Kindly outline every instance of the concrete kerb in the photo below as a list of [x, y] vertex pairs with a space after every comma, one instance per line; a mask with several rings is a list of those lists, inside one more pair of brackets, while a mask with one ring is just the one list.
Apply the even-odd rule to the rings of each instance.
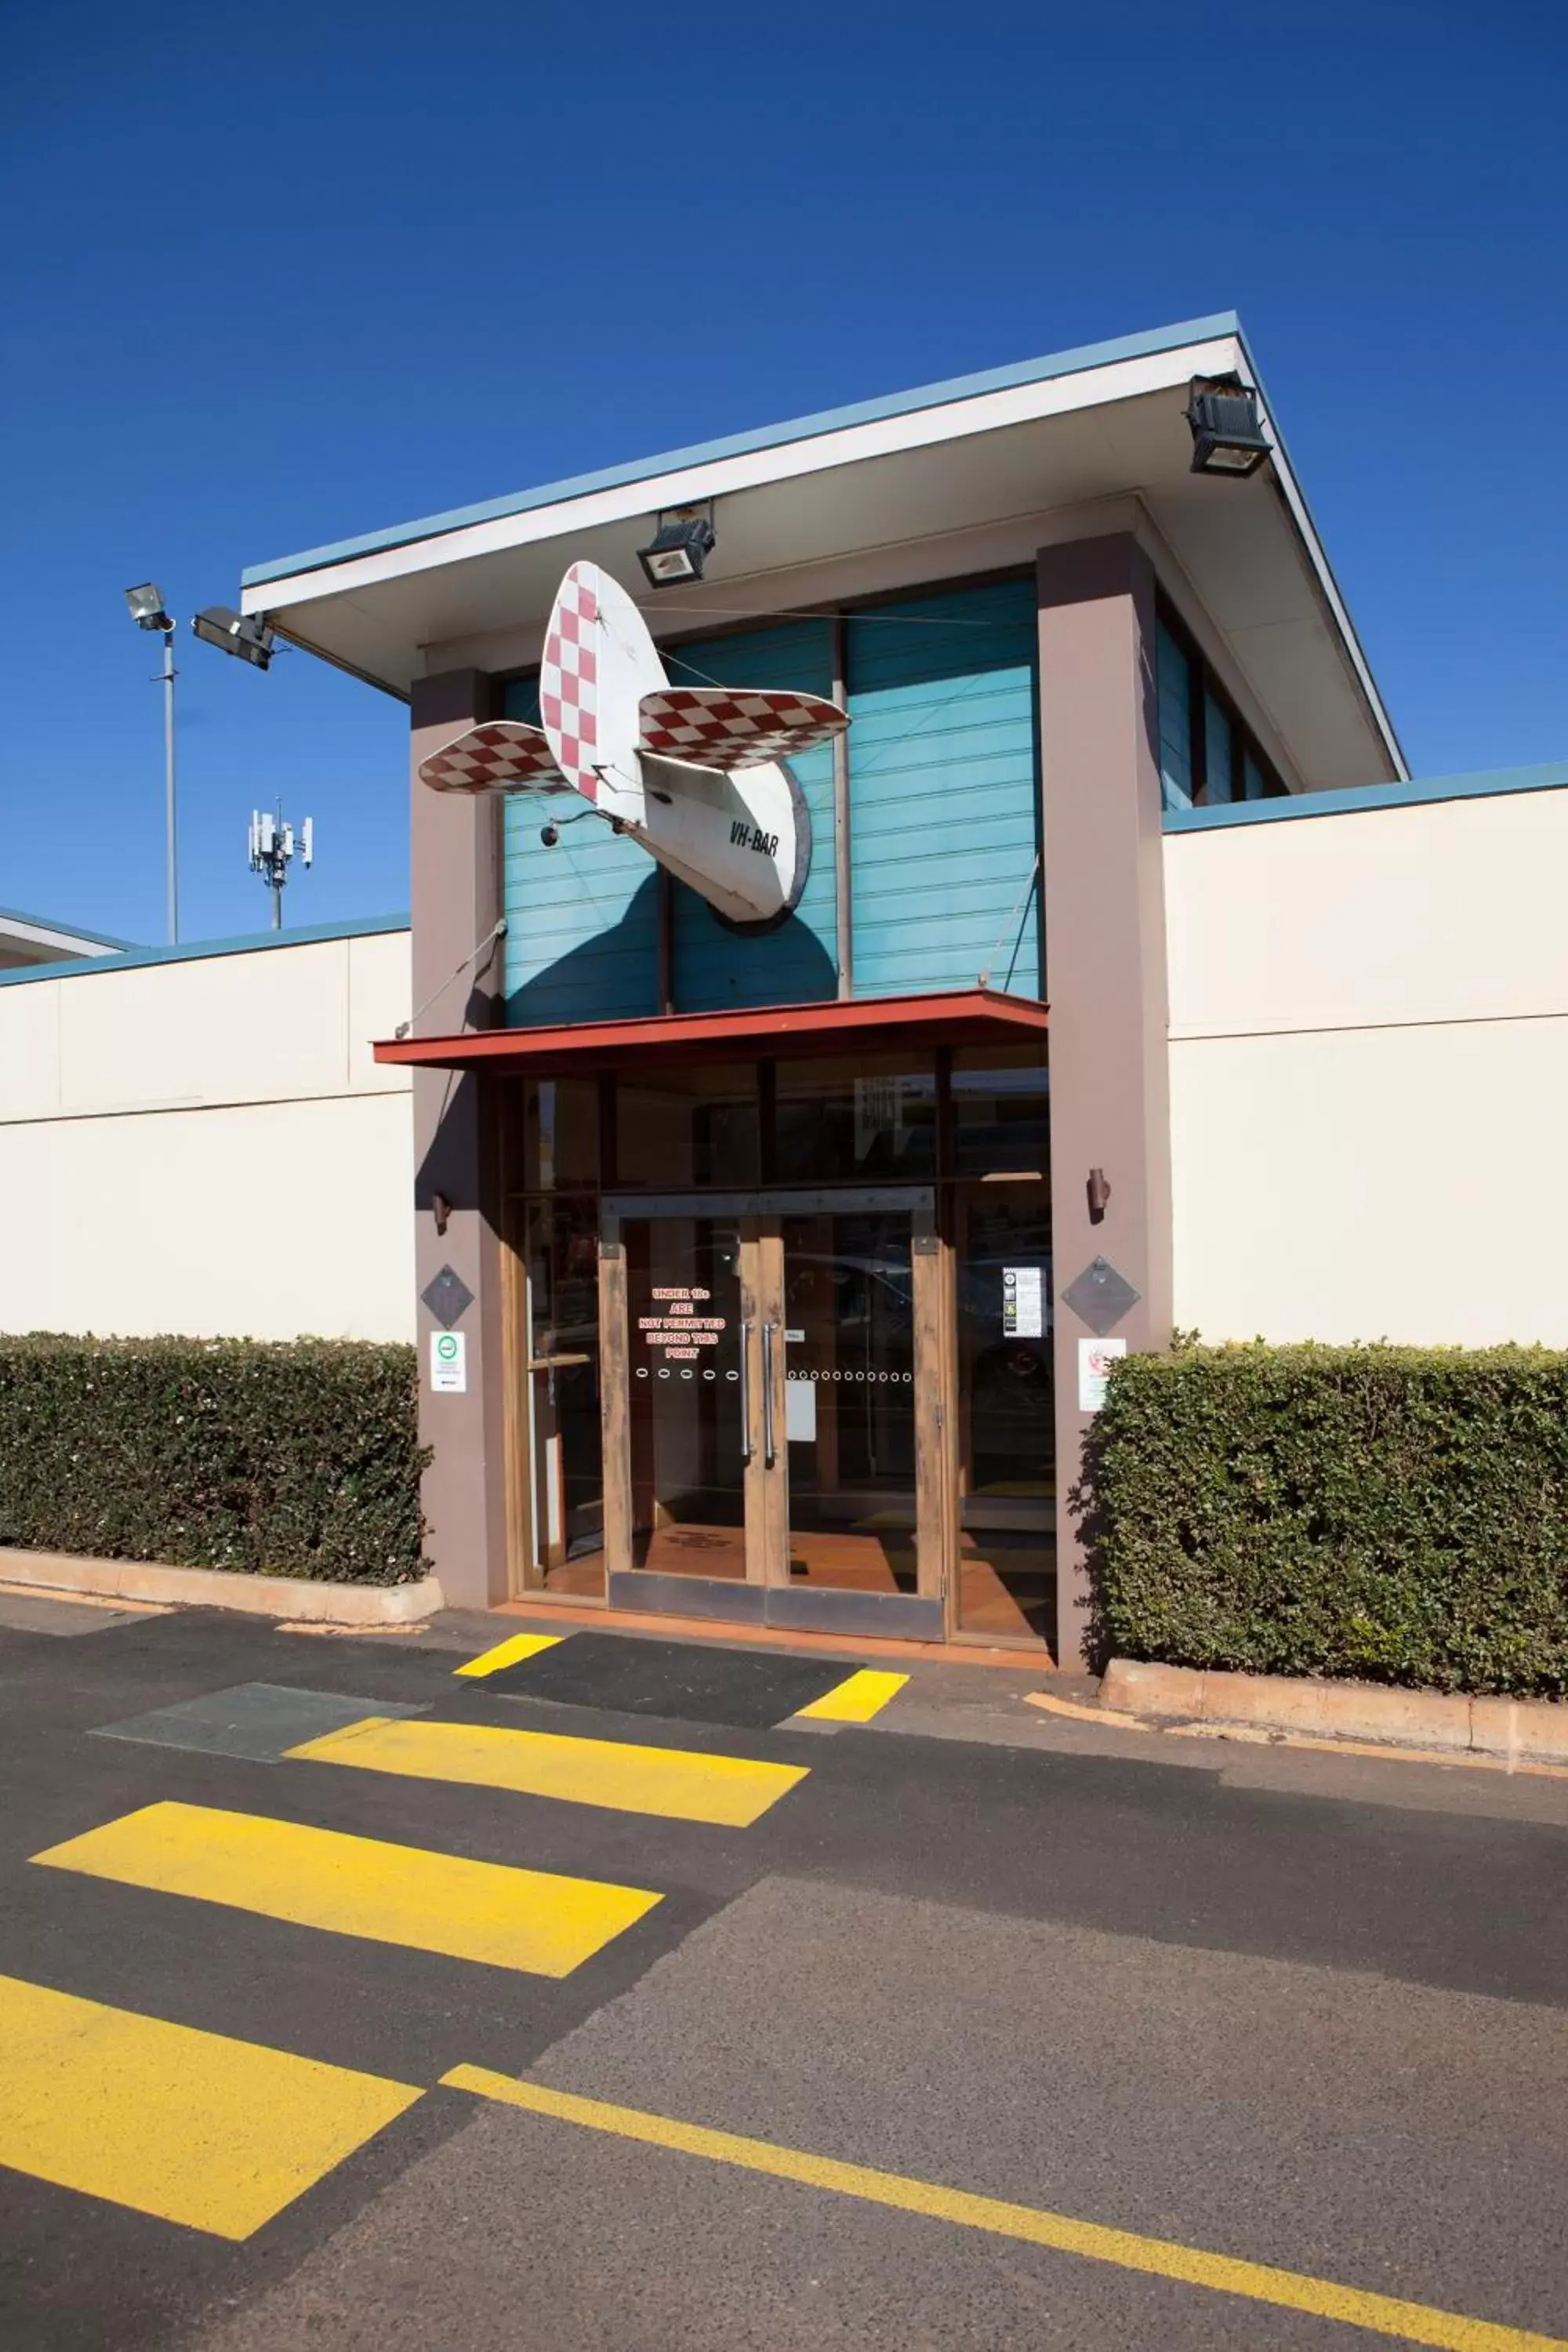
[[1189, 1668], [1118, 1659], [1110, 1662], [1100, 1689], [1100, 1710], [1140, 1719], [1226, 1725], [1518, 1760], [1568, 1764], [1568, 1702], [1520, 1700], [1396, 1689], [1387, 1686]]
[[0, 1547], [0, 1589], [10, 1586], [188, 1607], [212, 1607], [288, 1620], [353, 1626], [401, 1625], [422, 1622], [445, 1606], [440, 1582], [434, 1575], [395, 1586], [355, 1585], [39, 1552]]

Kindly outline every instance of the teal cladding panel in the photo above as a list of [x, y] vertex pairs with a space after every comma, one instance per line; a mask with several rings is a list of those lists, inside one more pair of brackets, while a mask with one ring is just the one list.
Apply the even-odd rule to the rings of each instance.
[[914, 599], [847, 618], [854, 989], [857, 996], [972, 986], [988, 970], [994, 987], [1037, 997], [1040, 992], [1039, 877], [1030, 876], [1040, 844], [1037, 747], [1037, 610], [1033, 583], [1022, 580]]
[[[597, 1018], [636, 1017], [658, 1013], [658, 870], [647, 854], [590, 814], [563, 827], [559, 845], [548, 850], [540, 838], [545, 822], [576, 816], [588, 806], [575, 795], [515, 794], [504, 802], [503, 909], [508, 924], [505, 962], [508, 1023], [529, 1027]], [[538, 723], [537, 681], [517, 681], [505, 691], [505, 716], [529, 723]]]
[[1223, 708], [1211, 694], [1205, 699], [1205, 802], [1215, 806], [1232, 800], [1232, 731], [1230, 720]]
[[[726, 926], [699, 895], [677, 881], [672, 891], [672, 991], [676, 1011], [690, 1012], [833, 999], [837, 992], [832, 751], [825, 746], [788, 762], [811, 812], [814, 847], [808, 878], [798, 908], [773, 929], [749, 933]], [[663, 649], [672, 684], [686, 686], [717, 684], [739, 688], [791, 688], [828, 697], [832, 690], [832, 642], [829, 623], [809, 620]]]
[[1163, 622], [1159, 623], [1157, 639], [1157, 680], [1163, 809], [1168, 810], [1190, 808], [1193, 803], [1191, 698], [1191, 675], [1188, 658]]

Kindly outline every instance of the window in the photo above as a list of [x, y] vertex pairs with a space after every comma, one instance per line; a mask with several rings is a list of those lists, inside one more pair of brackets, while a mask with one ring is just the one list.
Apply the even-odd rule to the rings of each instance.
[[1284, 795], [1289, 790], [1257, 742], [1173, 609], [1161, 597], [1158, 608], [1156, 655], [1159, 749], [1163, 806], [1169, 811]]

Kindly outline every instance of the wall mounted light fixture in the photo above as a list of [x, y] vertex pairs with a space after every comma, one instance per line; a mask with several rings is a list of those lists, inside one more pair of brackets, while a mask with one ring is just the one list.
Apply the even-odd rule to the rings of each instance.
[[447, 1232], [453, 1203], [440, 1190], [432, 1194], [431, 1204], [437, 1234], [444, 1236]]
[[637, 550], [638, 560], [651, 586], [658, 588], [702, 578], [706, 558], [716, 544], [710, 502], [706, 510], [688, 508], [665, 510], [658, 513], [655, 537], [647, 547]]
[[1256, 472], [1269, 456], [1271, 446], [1261, 424], [1258, 394], [1234, 375], [1193, 379], [1185, 414], [1194, 439], [1193, 472], [1245, 478]]
[[1112, 1190], [1102, 1168], [1094, 1166], [1089, 1172], [1086, 1188], [1089, 1222], [1094, 1224], [1102, 1223]]

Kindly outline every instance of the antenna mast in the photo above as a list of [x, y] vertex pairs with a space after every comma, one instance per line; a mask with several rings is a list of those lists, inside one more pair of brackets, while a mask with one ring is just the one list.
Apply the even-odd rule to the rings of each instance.
[[[288, 868], [297, 851], [294, 826], [284, 819], [280, 800], [273, 812], [252, 811], [248, 833], [248, 858], [250, 869], [263, 879], [270, 892], [272, 906], [271, 928], [276, 931], [282, 929], [282, 896], [288, 875]], [[299, 853], [306, 868], [313, 863], [313, 818], [305, 818], [300, 830]]]

